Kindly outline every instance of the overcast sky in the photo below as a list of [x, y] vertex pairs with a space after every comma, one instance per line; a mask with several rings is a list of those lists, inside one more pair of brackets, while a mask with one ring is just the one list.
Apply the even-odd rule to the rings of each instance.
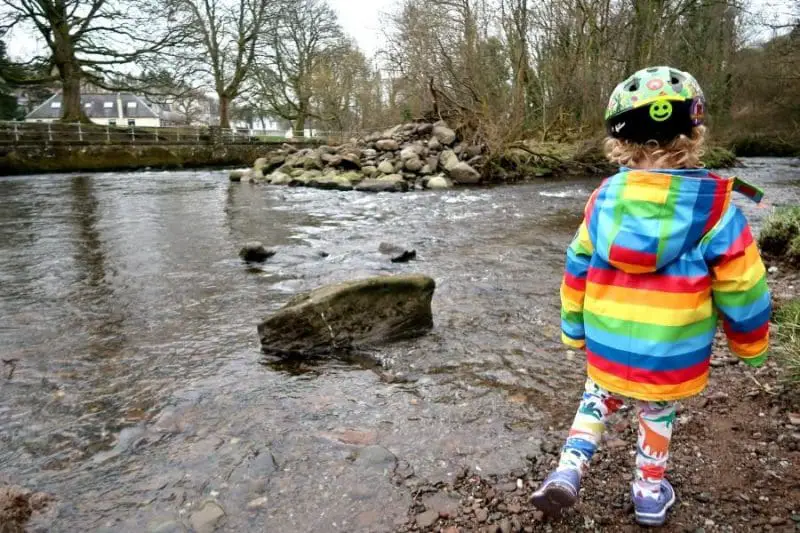
[[[346, 33], [355, 38], [368, 57], [372, 56], [376, 50], [381, 47], [383, 36], [382, 29], [387, 23], [385, 14], [396, 10], [401, 4], [401, 0], [328, 0], [339, 16], [339, 21]], [[755, 11], [763, 11], [772, 22], [785, 22], [789, 19], [791, 0], [749, 0]], [[36, 41], [29, 37], [18, 32], [12, 34], [9, 44], [9, 54], [13, 57], [31, 57], [35, 51]]]
[[[380, 46], [382, 39], [382, 29], [386, 23], [385, 13], [394, 11], [400, 4], [400, 0], [329, 0], [330, 5], [336, 10], [340, 22], [346, 33], [355, 38], [362, 49], [370, 58]], [[31, 57], [36, 51], [37, 42], [32, 38], [19, 32], [12, 32], [8, 47], [9, 56], [16, 58]]]

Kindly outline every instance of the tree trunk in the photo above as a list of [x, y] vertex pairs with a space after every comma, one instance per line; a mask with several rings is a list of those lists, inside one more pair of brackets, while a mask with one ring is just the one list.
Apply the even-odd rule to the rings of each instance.
[[59, 69], [61, 74], [62, 88], [62, 111], [61, 122], [81, 122], [86, 123], [90, 122], [81, 105], [80, 74], [80, 69], [73, 65], [67, 64]]
[[229, 109], [230, 111], [230, 97], [226, 95], [220, 94], [219, 97], [219, 116], [220, 124], [219, 124], [221, 128], [230, 128]]
[[293, 136], [300, 137], [305, 137], [305, 123], [307, 118], [308, 112], [308, 101], [304, 100], [301, 100], [298, 108], [293, 127]]
[[305, 130], [306, 114], [304, 110], [299, 111], [293, 125], [293, 136], [298, 137], [305, 137]]
[[76, 56], [74, 43], [67, 20], [66, 8], [63, 2], [55, 3], [55, 11], [48, 14], [52, 29], [52, 40], [50, 45], [52, 50], [54, 63], [57, 68], [62, 86], [62, 103], [61, 122], [90, 122], [83, 110], [81, 104], [81, 80], [82, 74], [81, 65]]

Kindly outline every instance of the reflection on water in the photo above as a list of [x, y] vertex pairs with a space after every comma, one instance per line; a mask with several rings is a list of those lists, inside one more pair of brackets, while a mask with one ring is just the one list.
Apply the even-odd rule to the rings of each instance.
[[[580, 360], [568, 358], [558, 342], [558, 288], [565, 246], [580, 220], [581, 208], [597, 180], [578, 180], [522, 186], [399, 195], [373, 195], [229, 184], [223, 172], [145, 172], [80, 176], [36, 176], [0, 181], [0, 345], [3, 359], [18, 359], [13, 379], [0, 381], [0, 468], [9, 480], [57, 495], [57, 508], [37, 525], [51, 532], [105, 527], [115, 531], [145, 531], [173, 520], [184, 521], [209, 497], [224, 505], [230, 530], [310, 531], [384, 531], [405, 514], [410, 490], [393, 482], [394, 454], [399, 470], [432, 480], [448, 480], [462, 465], [496, 473], [524, 465], [525, 454], [535, 449], [545, 405], [582, 375]], [[255, 324], [294, 293], [327, 283], [369, 275], [418, 271], [435, 277], [434, 331], [424, 338], [400, 343], [378, 353], [389, 369], [378, 371], [341, 362], [265, 363], [259, 353]], [[753, 160], [738, 174], [762, 184], [772, 205], [798, 203], [797, 171], [789, 161]], [[279, 252], [264, 265], [250, 270], [236, 258], [240, 244], [258, 239]], [[418, 261], [392, 265], [377, 249], [384, 240], [416, 248]], [[756, 223], [770, 211], [739, 202]]]

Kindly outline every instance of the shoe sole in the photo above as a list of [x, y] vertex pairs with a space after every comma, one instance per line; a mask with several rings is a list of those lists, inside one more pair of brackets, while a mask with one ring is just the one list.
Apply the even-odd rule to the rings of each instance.
[[535, 493], [531, 499], [532, 504], [547, 516], [560, 516], [564, 509], [571, 507], [577, 502], [577, 495], [567, 487], [554, 483], [547, 487], [540, 493]]
[[658, 513], [642, 513], [636, 512], [635, 515], [636, 522], [640, 525], [658, 527], [664, 525], [667, 513], [676, 502], [676, 493], [673, 491], [672, 497], [665, 505], [664, 509]]

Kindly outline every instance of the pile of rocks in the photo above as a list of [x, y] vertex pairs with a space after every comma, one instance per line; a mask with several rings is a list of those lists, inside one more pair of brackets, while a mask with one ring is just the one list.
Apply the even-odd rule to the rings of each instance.
[[412, 123], [399, 125], [380, 133], [372, 134], [362, 139], [354, 139], [338, 147], [324, 146], [299, 150], [287, 145], [266, 157], [257, 159], [252, 169], [231, 172], [230, 180], [237, 181], [341, 190], [353, 190], [369, 192], [399, 192], [414, 189], [449, 189], [455, 184], [477, 184], [483, 179], [479, 170], [485, 161], [484, 147], [459, 142], [456, 133], [443, 122], [433, 123]]

